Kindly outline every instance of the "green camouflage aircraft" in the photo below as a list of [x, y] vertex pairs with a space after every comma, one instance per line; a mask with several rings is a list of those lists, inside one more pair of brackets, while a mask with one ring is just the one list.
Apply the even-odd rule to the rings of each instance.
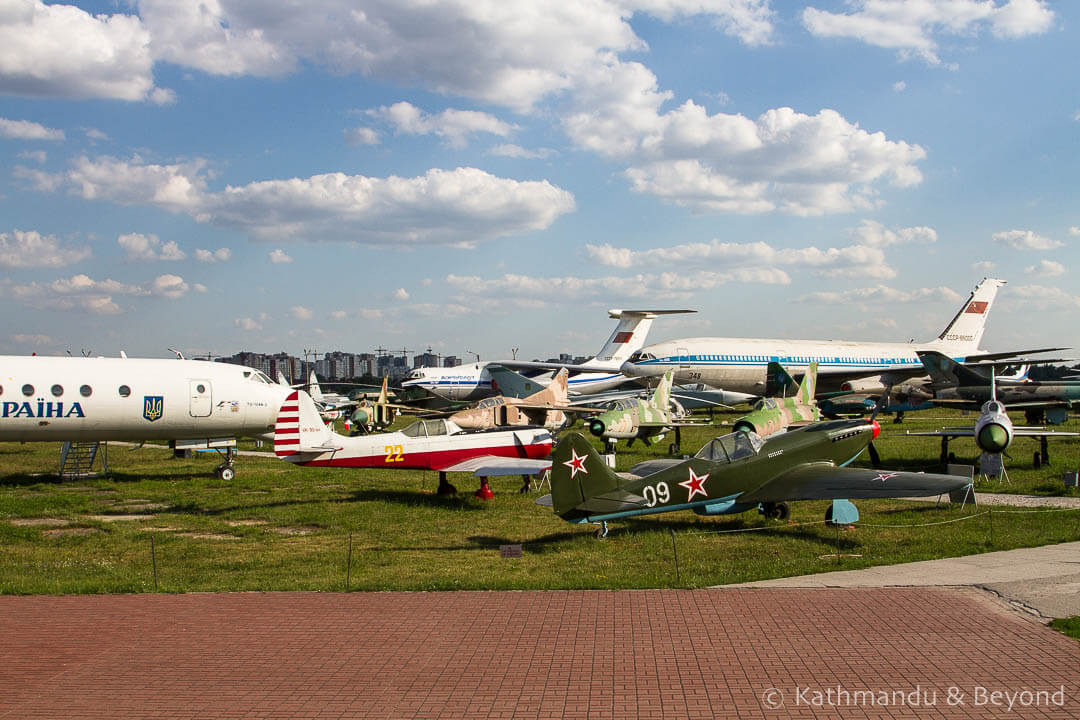
[[790, 512], [789, 501], [830, 499], [834, 501], [826, 515], [827, 521], [846, 524], [858, 520], [857, 508], [845, 498], [883, 498], [937, 495], [966, 487], [972, 482], [966, 477], [898, 471], [846, 468], [881, 430], [876, 421], [859, 419], [818, 422], [764, 439], [754, 433], [741, 430], [709, 441], [694, 457], [684, 460], [661, 459], [640, 463], [630, 470], [631, 480], [613, 471], [583, 435], [570, 432], [552, 451], [551, 493], [537, 502], [551, 505], [555, 513], [571, 523], [599, 523], [598, 537], [607, 536], [607, 521], [680, 510], [691, 510], [701, 515], [721, 515], [757, 509], [768, 518], [786, 519]]
[[610, 403], [610, 409], [586, 420], [590, 433], [603, 438], [612, 444], [619, 439], [628, 439], [627, 447], [631, 446], [634, 440], [640, 438], [647, 446], [651, 446], [651, 439], [671, 429], [675, 429], [676, 439], [669, 447], [669, 453], [674, 454], [679, 453], [681, 441], [679, 427], [698, 426], [704, 424], [681, 421], [676, 413], [672, 411], [670, 397], [674, 371], [670, 370], [665, 373], [651, 396], [647, 399], [632, 397], [621, 398]]
[[774, 361], [768, 364], [768, 374], [770, 378], [777, 377], [785, 390], [792, 389], [796, 390], [795, 394], [789, 397], [770, 397], [759, 400], [753, 407], [752, 412], [736, 420], [733, 426], [734, 430], [752, 431], [764, 438], [788, 428], [794, 423], [805, 423], [819, 421], [823, 418], [814, 398], [817, 372], [817, 362], [811, 362], [801, 383], [797, 385], [792, 377], [780, 363]]

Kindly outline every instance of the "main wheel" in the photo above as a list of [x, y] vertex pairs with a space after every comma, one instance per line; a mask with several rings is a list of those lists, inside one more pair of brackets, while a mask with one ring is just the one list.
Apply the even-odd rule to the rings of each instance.
[[775, 515], [776, 519], [784, 521], [788, 520], [790, 518], [791, 510], [790, 505], [786, 502], [781, 502], [776, 505]]
[[235, 469], [230, 465], [225, 464], [218, 467], [217, 470], [217, 476], [222, 480], [227, 482], [233, 480], [235, 476]]

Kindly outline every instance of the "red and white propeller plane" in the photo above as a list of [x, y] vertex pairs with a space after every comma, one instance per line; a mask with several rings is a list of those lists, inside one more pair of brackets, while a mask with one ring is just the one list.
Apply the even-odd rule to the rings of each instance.
[[551, 467], [548, 458], [553, 446], [553, 437], [547, 429], [539, 427], [525, 427], [468, 432], [446, 419], [419, 420], [399, 431], [361, 436], [347, 437], [334, 432], [323, 423], [313, 400], [305, 391], [291, 392], [279, 408], [274, 433], [275, 452], [278, 457], [294, 464], [319, 467], [333, 467], [435, 470], [439, 472], [438, 494], [452, 494], [457, 490], [447, 482], [446, 474], [450, 472], [471, 472], [482, 481], [477, 497], [491, 498], [487, 477], [513, 474], [536, 475]]

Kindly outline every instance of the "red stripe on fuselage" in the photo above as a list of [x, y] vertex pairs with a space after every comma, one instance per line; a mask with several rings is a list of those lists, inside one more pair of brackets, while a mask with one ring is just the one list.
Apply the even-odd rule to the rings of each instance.
[[[453, 449], [423, 452], [402, 452], [398, 461], [395, 453], [387, 453], [358, 457], [337, 457], [298, 463], [305, 466], [332, 467], [375, 468], [421, 470], [442, 470], [469, 459], [488, 456], [499, 457], [520, 457], [517, 445], [480, 448]], [[552, 443], [524, 445], [527, 459], [542, 459], [549, 456], [552, 448]]]

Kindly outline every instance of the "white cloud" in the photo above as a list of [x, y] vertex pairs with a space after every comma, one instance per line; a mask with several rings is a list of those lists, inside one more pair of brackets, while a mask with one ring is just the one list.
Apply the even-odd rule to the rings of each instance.
[[1028, 310], [1046, 311], [1063, 310], [1074, 310], [1080, 307], [1080, 296], [1074, 295], [1060, 289], [1038, 285], [1010, 287], [1010, 300], [1015, 300], [1017, 304]]
[[220, 248], [213, 251], [206, 249], [196, 249], [194, 253], [195, 257], [198, 261], [208, 263], [225, 262], [231, 259], [232, 251], [228, 248]]
[[21, 345], [28, 345], [37, 347], [54, 345], [56, 342], [52, 337], [42, 334], [14, 334], [9, 337], [14, 342]]
[[183, 260], [186, 256], [175, 241], [167, 241], [163, 243], [157, 235], [152, 234], [146, 235], [139, 233], [132, 233], [118, 236], [117, 242], [127, 253], [128, 259], [142, 262], [165, 261], [174, 261]]
[[190, 286], [179, 276], [171, 274], [166, 274], [156, 277], [149, 287], [150, 291], [152, 295], [175, 299], [184, 296], [190, 290]]
[[474, 168], [434, 169], [416, 178], [377, 178], [336, 173], [284, 180], [271, 180], [230, 187], [221, 192], [209, 192], [202, 160], [166, 165], [145, 164], [136, 156], [131, 162], [108, 157], [92, 160], [80, 156], [66, 174], [54, 175], [23, 169], [20, 176], [31, 179], [40, 191], [64, 188], [86, 199], [102, 199], [125, 205], [153, 205], [170, 211], [187, 213], [198, 221], [241, 230], [260, 240], [320, 239], [356, 241], [380, 245], [452, 245], [472, 247], [476, 242], [548, 227], [561, 215], [574, 209], [573, 195], [545, 181], [522, 181], [500, 178]]
[[545, 159], [555, 154], [554, 150], [547, 148], [541, 148], [534, 150], [530, 150], [519, 146], [515, 144], [500, 144], [493, 147], [486, 152], [495, 156], [525, 159]]
[[419, 135], [433, 134], [442, 138], [452, 147], [465, 147], [469, 135], [482, 132], [504, 137], [512, 133], [517, 128], [485, 112], [448, 109], [434, 115], [425, 113], [414, 105], [402, 101], [392, 105], [366, 111], [368, 115], [382, 120], [391, 126], [396, 134]]
[[922, 244], [936, 243], [937, 239], [937, 232], [932, 228], [924, 226], [917, 226], [906, 228], [889, 229], [880, 223], [872, 220], [864, 220], [858, 228], [853, 231], [853, 235], [857, 242], [863, 245], [879, 248], [897, 244], [907, 244], [911, 243]]
[[0, 15], [0, 93], [38, 97], [99, 98], [135, 101], [169, 102], [172, 94], [154, 86], [149, 32], [138, 17], [131, 15], [93, 15], [72, 5], [56, 4], [45, 5], [41, 0], [22, 0], [8, 5]]
[[819, 37], [856, 39], [874, 46], [899, 50], [901, 58], [920, 57], [930, 65], [941, 64], [936, 36], [943, 35], [965, 37], [977, 34], [982, 29], [989, 28], [994, 35], [1001, 38], [1014, 38], [1048, 32], [1054, 20], [1054, 13], [1043, 0], [1008, 0], [1003, 6], [992, 0], [950, 0], [946, 2], [928, 2], [924, 0], [850, 0], [851, 13], [834, 13], [811, 7], [803, 9], [802, 20], [809, 33]]
[[408, 292], [403, 288], [399, 288], [393, 292], [393, 297], [398, 300], [408, 300], [409, 296]]
[[270, 263], [279, 264], [289, 263], [293, 262], [293, 258], [291, 257], [281, 249], [274, 249], [269, 254]]
[[1037, 234], [1030, 230], [1014, 230], [992, 234], [993, 240], [998, 243], [1017, 250], [1049, 250], [1062, 247], [1063, 243]]
[[1080, 226], [1071, 226], [1068, 230], [1069, 235], [1075, 237], [1080, 236]]
[[200, 283], [194, 283], [191, 289], [200, 294], [208, 292], [208, 287]]
[[321, 0], [276, 6], [271, 13], [257, 0], [207, 0], [196, 5], [178, 0], [140, 0], [139, 11], [153, 39], [152, 47], [155, 58], [221, 75], [282, 75], [308, 63], [321, 64], [338, 73], [358, 72], [401, 86], [419, 85], [441, 94], [460, 96], [525, 112], [542, 98], [564, 92], [614, 52], [644, 49], [645, 43], [635, 35], [629, 21], [635, 12], [646, 12], [666, 22], [692, 17], [711, 20], [721, 31], [753, 46], [770, 42], [773, 28], [768, 0], [628, 0], [624, 2], [537, 3], [526, 0], [451, 0], [435, 3], [419, 0], [371, 0], [360, 8], [347, 0]]
[[1036, 265], [1030, 266], [1024, 269], [1025, 274], [1034, 275], [1042, 277], [1053, 277], [1062, 275], [1066, 272], [1064, 265], [1058, 262], [1049, 260], [1042, 260]]
[[930, 301], [939, 301], [958, 302], [963, 299], [961, 295], [946, 287], [928, 288], [920, 288], [908, 291], [878, 285], [874, 287], [853, 289], [841, 291], [820, 291], [807, 294], [797, 298], [798, 302], [811, 302], [823, 304], [881, 304], [914, 303]]
[[38, 123], [24, 120], [12, 120], [0, 117], [0, 136], [13, 139], [61, 141], [66, 138], [63, 130], [49, 128]]
[[709, 243], [693, 243], [663, 248], [655, 248], [641, 251], [614, 247], [608, 244], [584, 246], [588, 258], [601, 264], [625, 269], [636, 267], [667, 267], [673, 264], [695, 267], [705, 263], [726, 269], [736, 267], [746, 270], [773, 270], [778, 273], [782, 267], [801, 272], [809, 271], [821, 275], [890, 278], [897, 274], [887, 263], [882, 249], [860, 245], [820, 250], [815, 247], [777, 249], [761, 241], [749, 243], [728, 243], [715, 240]]
[[347, 312], [339, 309], [340, 310], [335, 310], [330, 313], [330, 317], [335, 320], [342, 320], [347, 318]]
[[356, 127], [344, 130], [345, 142], [350, 145], [375, 145], [379, 144], [380, 140], [378, 132], [372, 128], [362, 127]]
[[263, 327], [259, 322], [252, 318], [248, 317], [241, 318], [234, 319], [234, 326], [241, 329], [249, 331], [258, 331], [263, 329]]
[[996, 263], [989, 261], [978, 261], [972, 264], [972, 269], [977, 272], [988, 273], [992, 271], [996, 268]]
[[20, 158], [34, 161], [40, 164], [46, 163], [47, 155], [45, 151], [37, 150], [39, 151], [25, 151], [18, 153], [18, 157]]
[[303, 306], [294, 306], [289, 310], [292, 317], [298, 320], [310, 320], [313, 316], [313, 312], [309, 309]]
[[895, 92], [899, 93], [905, 91], [907, 86], [906, 81], [898, 81], [893, 84], [892, 88]]
[[23, 231], [15, 229], [10, 233], [0, 233], [0, 267], [17, 268], [48, 267], [62, 267], [79, 262], [91, 256], [91, 250], [88, 246], [70, 247], [62, 247], [55, 236], [43, 235], [35, 231]]

